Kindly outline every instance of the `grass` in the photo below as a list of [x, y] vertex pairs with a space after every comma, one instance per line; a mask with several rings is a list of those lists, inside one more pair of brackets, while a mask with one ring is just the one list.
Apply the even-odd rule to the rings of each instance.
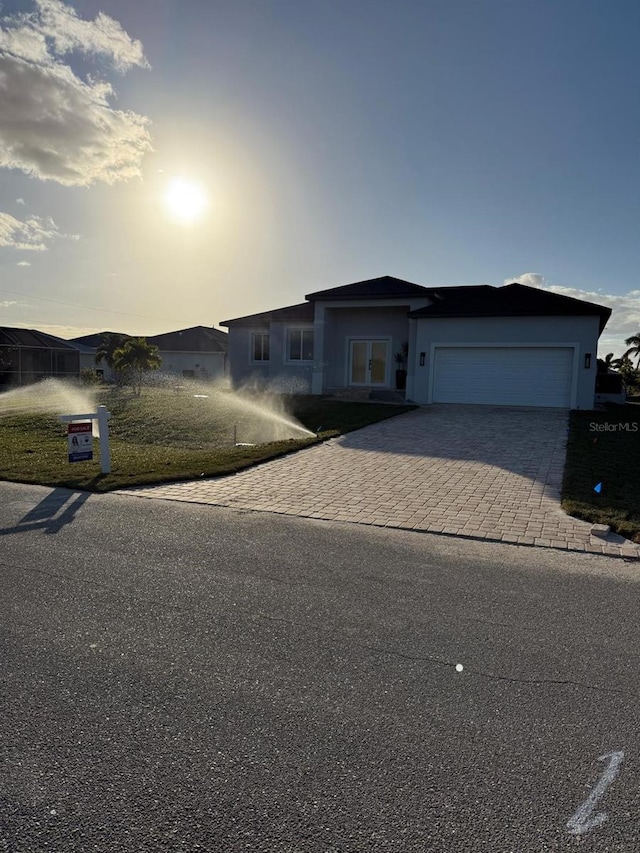
[[[275, 395], [248, 398], [248, 404], [239, 404], [235, 395], [222, 391], [209, 391], [208, 398], [194, 398], [194, 389], [184, 388], [178, 393], [171, 389], [144, 389], [140, 398], [120, 389], [104, 388], [98, 392], [98, 402], [107, 406], [112, 415], [110, 423], [111, 474], [100, 474], [98, 446], [96, 441], [93, 461], [69, 464], [67, 458], [66, 427], [52, 414], [21, 413], [0, 417], [0, 480], [6, 480], [103, 492], [124, 487], [229, 474], [409, 410], [415, 407], [336, 401], [320, 397], [284, 397]], [[291, 415], [315, 434], [291, 438], [295, 433], [287, 422]], [[252, 442], [255, 446], [235, 447], [234, 432], [238, 442]], [[264, 404], [273, 412], [271, 416], [259, 415]]]
[[[562, 507], [571, 515], [595, 523], [607, 524], [616, 532], [636, 542], [640, 542], [640, 405], [629, 405], [603, 412], [571, 412], [570, 427], [562, 495]], [[601, 493], [595, 492], [593, 487], [602, 482]]]
[[[254, 396], [239, 404], [236, 396], [224, 391], [209, 391], [209, 397], [194, 398], [199, 389], [186, 386], [178, 393], [171, 389], [145, 389], [139, 398], [118, 388], [101, 388], [97, 397], [113, 413], [110, 421], [112, 472], [106, 476], [100, 473], [97, 441], [94, 461], [68, 464], [67, 457], [66, 427], [52, 413], [25, 413], [0, 416], [0, 480], [5, 480], [96, 491], [105, 491], [132, 486], [230, 474], [327, 439], [371, 424], [415, 407], [333, 400], [312, 396]], [[561, 504], [567, 513], [591, 522], [607, 524], [623, 536], [640, 543], [640, 404], [604, 412], [572, 412]], [[290, 415], [315, 434], [292, 438]], [[238, 442], [250, 442], [256, 446], [235, 446], [234, 433]], [[595, 484], [602, 482], [601, 493], [594, 492]], [[272, 415], [265, 416], [262, 407], [267, 406]]]

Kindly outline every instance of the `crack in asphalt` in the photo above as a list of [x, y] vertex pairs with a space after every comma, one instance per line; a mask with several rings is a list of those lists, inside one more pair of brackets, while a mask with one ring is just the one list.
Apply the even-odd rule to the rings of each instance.
[[[586, 683], [569, 679], [528, 679], [510, 676], [504, 676], [482, 670], [478, 670], [465, 666], [463, 672], [470, 673], [487, 679], [518, 684], [567, 686], [574, 686], [599, 692], [628, 696], [636, 696], [630, 691]], [[390, 649], [372, 646], [360, 646], [361, 648], [418, 662], [427, 661], [454, 669], [457, 663], [429, 655], [417, 656], [410, 655]]]
[[[465, 666], [463, 672], [491, 680], [526, 685], [535, 685], [570, 686], [592, 691], [623, 696], [636, 696], [636, 692], [610, 687], [604, 687], [570, 679], [530, 679], [496, 674], [488, 671], [478, 670]], [[355, 643], [354, 647], [415, 662], [429, 662], [448, 668], [456, 668], [457, 662], [429, 655], [412, 655], [388, 648]], [[125, 599], [136, 600], [124, 594], [122, 590], [94, 580], [88, 581], [34, 567], [20, 566], [24, 571], [97, 587], [117, 593]], [[278, 622], [306, 629], [312, 628], [319, 632], [324, 627], [318, 623], [308, 622], [299, 622], [283, 617], [276, 617], [255, 611], [242, 609], [234, 609], [235, 613], [241, 612], [252, 617], [274, 622]], [[145, 603], [161, 604], [165, 609], [168, 605], [175, 611], [186, 614], [193, 613], [193, 609], [178, 606], [160, 599], [146, 598]], [[333, 631], [336, 633], [351, 638], [347, 631]], [[9, 568], [17, 568], [1, 560], [0, 565]], [[485, 621], [472, 617], [467, 617], [475, 621]]]

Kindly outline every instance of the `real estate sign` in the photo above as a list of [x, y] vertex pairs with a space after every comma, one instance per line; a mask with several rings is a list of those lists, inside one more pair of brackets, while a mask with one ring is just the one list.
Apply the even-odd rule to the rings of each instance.
[[92, 422], [80, 423], [72, 423], [68, 423], [68, 452], [69, 462], [87, 461], [93, 459], [93, 447]]

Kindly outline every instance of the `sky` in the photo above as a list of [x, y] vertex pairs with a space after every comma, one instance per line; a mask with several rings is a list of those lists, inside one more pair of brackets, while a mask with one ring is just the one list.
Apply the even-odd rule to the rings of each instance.
[[223, 320], [303, 301], [306, 293], [388, 274], [426, 286], [525, 283], [610, 306], [614, 312], [600, 342], [600, 354], [625, 351], [624, 339], [640, 331], [640, 3], [628, 0], [293, 0], [0, 0], [0, 325], [37, 328], [67, 338], [106, 329], [146, 336], [195, 325], [217, 326]]

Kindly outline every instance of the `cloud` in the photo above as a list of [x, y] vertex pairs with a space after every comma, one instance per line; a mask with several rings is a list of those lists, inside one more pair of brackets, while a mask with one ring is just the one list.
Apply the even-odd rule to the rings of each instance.
[[548, 291], [573, 298], [591, 302], [611, 308], [612, 314], [599, 341], [599, 353], [613, 352], [619, 357], [627, 348], [624, 343], [625, 339], [640, 332], [640, 290], [633, 290], [625, 294], [609, 294], [599, 291], [591, 291], [573, 287], [557, 285], [547, 285], [545, 277], [535, 273], [526, 273], [519, 276], [505, 280], [505, 284], [516, 282], [536, 286]]
[[[45, 219], [37, 216], [31, 216], [25, 220], [19, 220], [9, 214], [0, 212], [0, 247], [22, 250], [39, 251], [45, 251], [53, 240], [60, 238], [78, 239], [78, 235], [66, 235], [61, 233], [53, 220], [49, 217]], [[29, 262], [21, 262], [22, 266]]]
[[18, 268], [19, 267], [27, 267], [31, 266], [31, 263], [27, 261], [21, 261], [17, 263]]
[[123, 72], [134, 66], [149, 68], [149, 64], [144, 55], [142, 42], [131, 39], [118, 22], [100, 11], [93, 22], [80, 19], [74, 9], [57, 0], [36, 0], [40, 26], [35, 30], [52, 39], [54, 52], [58, 55], [64, 55], [76, 50], [86, 54], [99, 54], [110, 58], [117, 70]]
[[26, 204], [23, 198], [17, 198], [15, 202], [21, 205], [25, 205]]
[[142, 158], [152, 148], [147, 118], [133, 112], [113, 109], [110, 102], [115, 94], [110, 82], [90, 77], [82, 78], [61, 58], [72, 52], [79, 52], [89, 57], [103, 57], [118, 71], [123, 72], [134, 66], [149, 67], [140, 42], [131, 39], [118, 22], [100, 12], [94, 21], [81, 20], [72, 8], [57, 0], [36, 0], [35, 12], [3, 19], [0, 34], [0, 167], [19, 169], [28, 175], [70, 186], [88, 186], [99, 180], [108, 184], [139, 176]]
[[525, 273], [511, 278], [509, 278], [504, 280], [504, 284], [507, 285], [513, 283], [519, 283], [525, 285], [536, 287], [544, 287], [545, 283], [545, 277], [536, 273]]

